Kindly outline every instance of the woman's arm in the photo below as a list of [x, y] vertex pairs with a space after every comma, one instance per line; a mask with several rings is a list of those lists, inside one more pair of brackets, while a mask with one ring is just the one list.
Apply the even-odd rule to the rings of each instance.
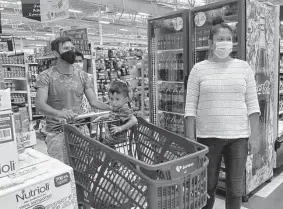
[[194, 66], [190, 73], [187, 84], [187, 93], [186, 97], [185, 114], [185, 137], [194, 140], [196, 139], [196, 121], [197, 109], [199, 97], [200, 90], [200, 86], [199, 75], [198, 77], [199, 70]]

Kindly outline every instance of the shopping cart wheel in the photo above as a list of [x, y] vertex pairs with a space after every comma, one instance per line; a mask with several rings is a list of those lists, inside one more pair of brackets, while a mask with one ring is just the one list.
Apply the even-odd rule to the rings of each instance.
[[246, 203], [249, 202], [249, 197], [250, 196], [246, 195], [242, 197], [242, 202]]

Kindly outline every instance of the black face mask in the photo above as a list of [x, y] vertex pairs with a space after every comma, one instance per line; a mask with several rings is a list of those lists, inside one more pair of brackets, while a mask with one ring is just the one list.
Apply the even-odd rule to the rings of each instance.
[[67, 51], [63, 53], [60, 55], [61, 59], [65, 61], [70, 64], [74, 64], [76, 55], [75, 56], [75, 52], [72, 50], [68, 50], [70, 51]]

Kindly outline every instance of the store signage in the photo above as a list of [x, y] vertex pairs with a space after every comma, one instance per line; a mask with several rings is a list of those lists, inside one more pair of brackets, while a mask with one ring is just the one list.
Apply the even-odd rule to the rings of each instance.
[[197, 13], [194, 19], [195, 23], [196, 26], [200, 27], [204, 25], [206, 21], [207, 17], [206, 19], [206, 16], [204, 12], [201, 12]]
[[55, 21], [69, 18], [69, 1], [67, 0], [40, 0], [40, 8], [41, 18], [41, 22], [51, 22]]
[[91, 52], [89, 47], [88, 36], [88, 29], [86, 28], [82, 29], [67, 30], [62, 32], [61, 35], [62, 36], [67, 36], [71, 38], [73, 43], [77, 49], [78, 48], [81, 51], [83, 55], [91, 55]]
[[173, 25], [175, 29], [175, 30], [180, 31], [182, 28], [183, 30], [183, 19], [180, 17], [176, 17], [178, 18], [173, 19]]
[[22, 4], [22, 11], [23, 17], [25, 17], [29, 19], [38, 20], [36, 21], [41, 21], [40, 4], [40, 0], [21, 0]]

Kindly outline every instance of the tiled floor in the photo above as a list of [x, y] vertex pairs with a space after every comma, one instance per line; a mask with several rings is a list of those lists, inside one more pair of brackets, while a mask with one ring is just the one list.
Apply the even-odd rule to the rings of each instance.
[[[276, 177], [271, 182], [266, 185], [251, 197], [248, 203], [243, 203], [243, 207], [240, 209], [283, 209], [283, 172]], [[218, 196], [218, 198], [217, 198], [213, 209], [225, 209], [225, 201], [223, 196]], [[44, 153], [47, 153], [46, 147], [44, 142], [42, 140], [38, 140], [38, 144], [34, 148]]]

